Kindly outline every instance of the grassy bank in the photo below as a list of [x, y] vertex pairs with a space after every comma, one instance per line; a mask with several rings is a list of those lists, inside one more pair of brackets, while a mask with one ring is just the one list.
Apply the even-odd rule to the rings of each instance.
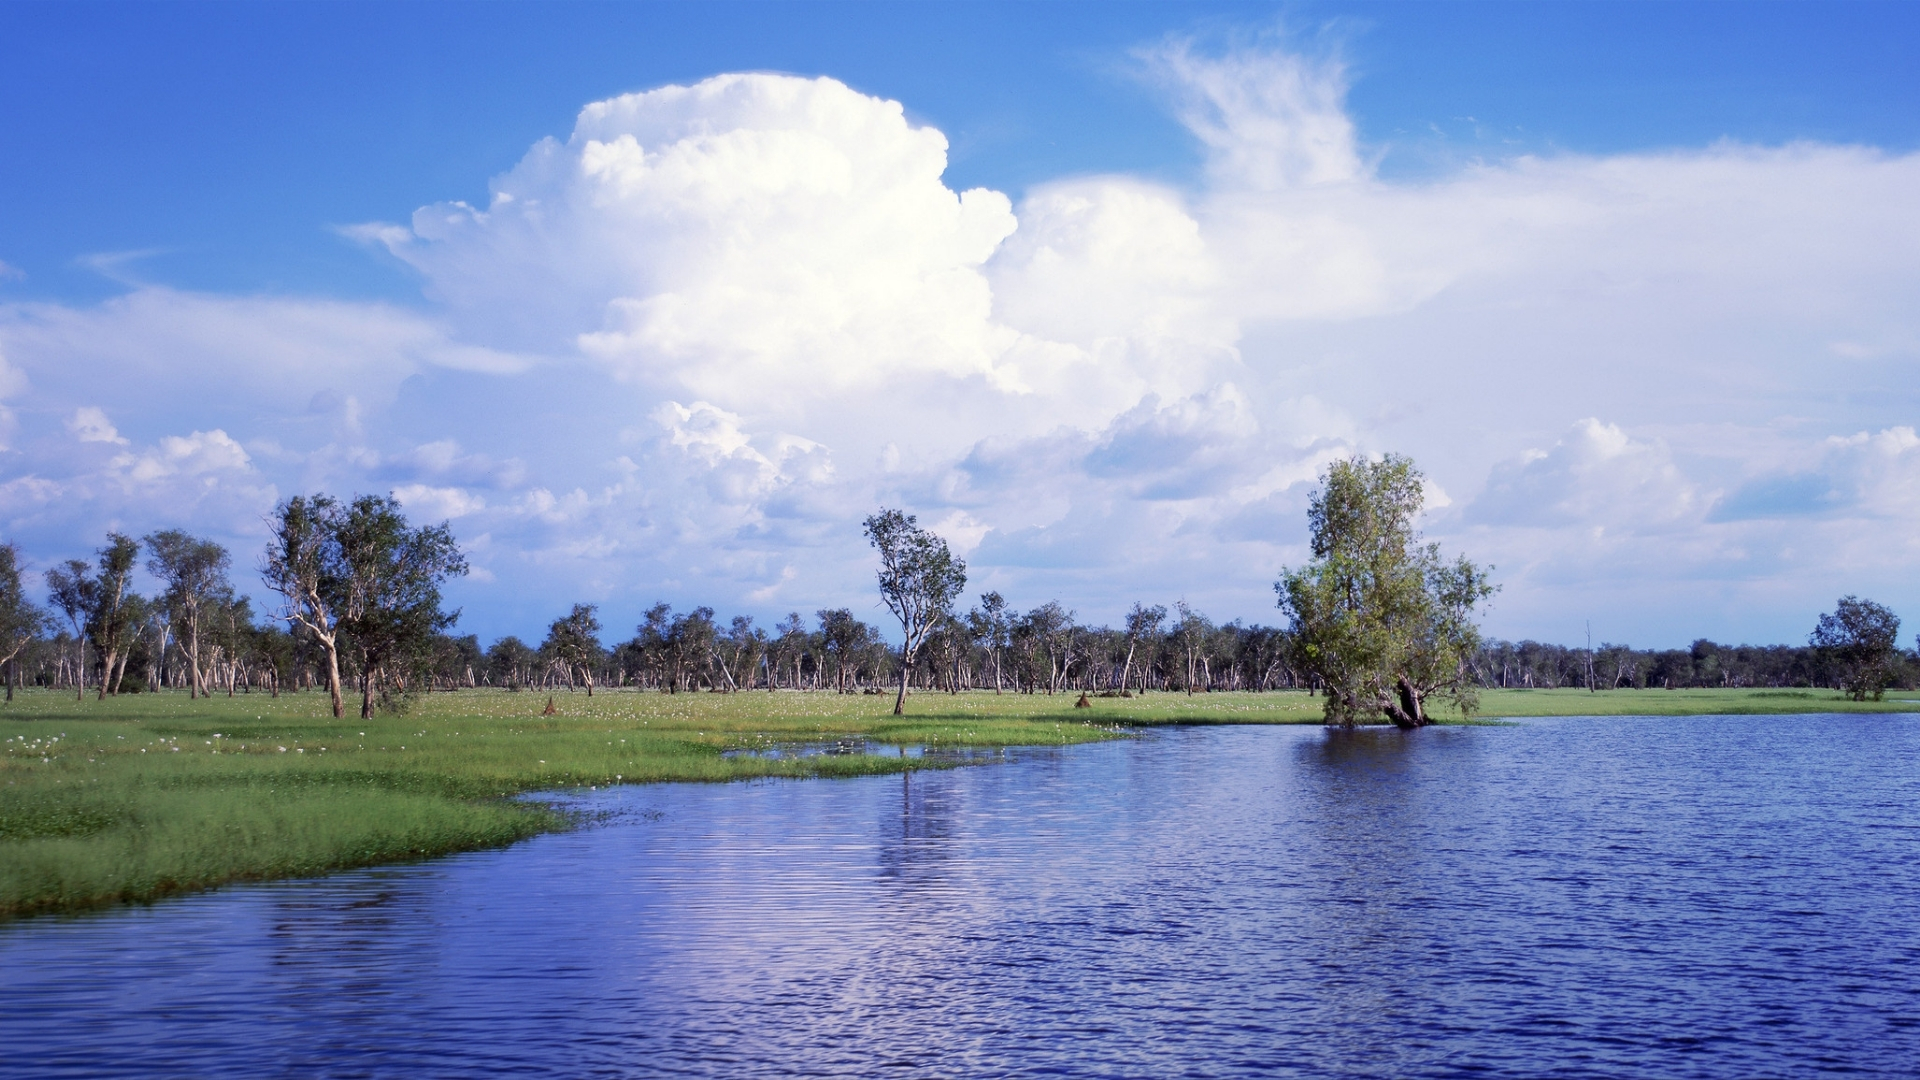
[[[568, 824], [555, 810], [508, 798], [532, 790], [671, 780], [719, 781], [765, 776], [836, 777], [939, 766], [940, 760], [871, 753], [770, 757], [728, 751], [837, 740], [932, 748], [1060, 744], [1114, 737], [1114, 716], [1075, 715], [1070, 698], [919, 695], [905, 721], [890, 716], [891, 697], [818, 694], [558, 694], [556, 716], [540, 716], [547, 695], [480, 691], [424, 696], [406, 716], [334, 720], [320, 694], [190, 700], [179, 694], [131, 695], [102, 702], [31, 690], [0, 709], [0, 917], [151, 899], [235, 881], [300, 876], [499, 845]], [[1128, 720], [1194, 719], [1198, 708], [1168, 698]]]
[[[540, 716], [546, 695], [477, 691], [426, 696], [405, 717], [333, 720], [321, 694], [188, 700], [183, 695], [131, 695], [102, 702], [31, 690], [0, 710], [0, 917], [147, 900], [235, 881], [301, 876], [499, 845], [568, 825], [561, 813], [509, 797], [532, 790], [671, 780], [720, 781], [764, 776], [842, 777], [940, 766], [938, 758], [902, 758], [884, 749], [1055, 745], [1116, 737], [1119, 728], [1167, 724], [1318, 723], [1321, 702], [1305, 693], [1178, 695], [1094, 699], [1093, 709], [1075, 710], [1072, 696], [916, 694], [905, 719], [890, 716], [891, 697], [792, 693], [555, 695], [558, 716]], [[1490, 691], [1483, 701], [1483, 717], [1920, 710], [1915, 702], [1850, 703], [1827, 691], [1560, 691]], [[771, 757], [738, 751], [843, 740], [879, 744], [883, 752]]]
[[1889, 691], [1882, 702], [1853, 702], [1833, 690], [1798, 689], [1768, 690], [1763, 689], [1611, 690], [1591, 692], [1582, 689], [1510, 690], [1483, 691], [1478, 716], [1485, 718], [1640, 715], [1665, 716], [1718, 715], [1767, 715], [1857, 712], [1882, 713], [1920, 712], [1920, 692]]

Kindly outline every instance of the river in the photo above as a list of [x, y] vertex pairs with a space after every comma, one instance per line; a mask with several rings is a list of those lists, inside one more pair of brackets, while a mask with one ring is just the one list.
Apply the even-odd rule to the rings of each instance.
[[0, 1075], [26, 1077], [917, 1076], [1710, 1077], [1920, 1074], [1920, 716], [1853, 716], [1556, 719], [1414, 732], [1238, 727], [1157, 731], [1127, 742], [1013, 753], [1008, 763], [883, 778], [636, 787], [566, 796], [603, 820], [574, 832], [429, 863], [227, 890], [141, 908], [0, 926]]

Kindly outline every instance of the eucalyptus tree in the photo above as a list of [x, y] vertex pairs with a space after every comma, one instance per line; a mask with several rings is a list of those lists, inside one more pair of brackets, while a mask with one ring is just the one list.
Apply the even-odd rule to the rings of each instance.
[[1178, 645], [1183, 658], [1184, 688], [1190, 697], [1193, 693], [1202, 665], [1206, 663], [1206, 650], [1215, 629], [1206, 616], [1193, 609], [1182, 599], [1174, 605], [1177, 617], [1170, 636]]
[[[1161, 605], [1146, 606], [1136, 601], [1126, 618], [1125, 627], [1127, 650], [1121, 678], [1121, 689], [1125, 689], [1128, 675], [1131, 671], [1136, 651], [1141, 645], [1145, 645], [1149, 655], [1156, 649], [1168, 611]], [[1145, 665], [1143, 665], [1139, 690], [1144, 694], [1147, 690]]]
[[96, 552], [97, 569], [75, 558], [45, 573], [52, 601], [74, 627], [80, 653], [76, 669], [76, 694], [84, 692], [85, 644], [91, 642], [102, 661], [102, 673], [98, 688], [98, 698], [103, 700], [113, 686], [120, 666], [125, 662], [131, 636], [145, 610], [127, 587], [140, 550], [136, 541], [116, 532], [108, 534], [108, 544]]
[[14, 543], [0, 544], [0, 662], [6, 665], [6, 700], [12, 701], [18, 680], [17, 665], [20, 654], [42, 634], [48, 622], [48, 615], [28, 598], [22, 579], [20, 550]]
[[870, 628], [853, 616], [849, 608], [823, 609], [816, 612], [818, 623], [818, 635], [823, 658], [831, 660], [835, 664], [836, 677], [835, 686], [838, 693], [847, 693], [846, 674], [850, 667], [857, 667], [856, 658], [870, 643]]
[[568, 671], [570, 686], [575, 674], [584, 682], [588, 697], [592, 697], [594, 688], [593, 671], [604, 656], [604, 649], [599, 640], [601, 625], [597, 617], [597, 605], [575, 604], [568, 615], [554, 621], [550, 626], [547, 639], [540, 649]]
[[385, 692], [425, 656], [435, 636], [452, 626], [460, 613], [443, 611], [440, 588], [448, 579], [466, 574], [468, 567], [448, 524], [414, 527], [408, 523], [397, 500], [389, 496], [357, 496], [334, 521], [334, 549], [339, 564], [333, 574], [340, 627], [350, 636], [362, 674], [361, 718], [372, 719], [376, 689]]
[[270, 535], [260, 572], [267, 586], [282, 597], [282, 605], [273, 616], [290, 626], [301, 626], [324, 653], [332, 716], [343, 716], [340, 658], [340, 624], [344, 612], [343, 565], [337, 536], [343, 512], [338, 501], [327, 495], [293, 496], [278, 505], [269, 521]]
[[1469, 712], [1477, 702], [1470, 665], [1481, 644], [1473, 613], [1494, 591], [1486, 570], [1463, 558], [1445, 562], [1436, 544], [1422, 544], [1415, 523], [1424, 506], [1423, 477], [1408, 458], [1391, 454], [1376, 463], [1358, 456], [1333, 463], [1323, 475], [1309, 507], [1312, 561], [1305, 567], [1285, 571], [1275, 586], [1281, 609], [1290, 616], [1299, 665], [1325, 683], [1327, 721], [1351, 726], [1363, 715], [1382, 715], [1404, 729], [1430, 723], [1425, 703], [1436, 695]]
[[82, 559], [68, 559], [64, 563], [48, 569], [44, 574], [52, 606], [64, 615], [73, 631], [76, 654], [74, 669], [76, 701], [83, 700], [85, 683], [88, 614], [91, 606], [90, 569]]
[[968, 628], [976, 644], [985, 651], [994, 671], [994, 687], [996, 695], [1002, 692], [1002, 656], [1009, 643], [1011, 628], [1013, 620], [1005, 599], [996, 590], [981, 594], [981, 604], [968, 614]]
[[769, 670], [768, 687], [769, 692], [775, 691], [778, 683], [777, 673], [785, 671], [788, 665], [792, 665], [794, 689], [800, 688], [802, 663], [810, 643], [810, 636], [799, 612], [792, 612], [776, 626], [766, 654], [766, 662]]
[[700, 670], [712, 661], [717, 635], [712, 608], [703, 606], [676, 616], [668, 603], [660, 602], [649, 609], [636, 630], [636, 643], [658, 673], [661, 691], [677, 694], [684, 678], [689, 689], [696, 688]]
[[725, 680], [729, 691], [742, 689], [742, 679], [750, 686], [752, 670], [759, 664], [760, 658], [768, 645], [765, 633], [754, 627], [752, 616], [735, 616], [726, 631], [718, 636], [714, 650], [716, 664]]
[[1899, 658], [1897, 642], [1900, 620], [1887, 607], [1849, 595], [1838, 599], [1835, 612], [1821, 615], [1809, 639], [1810, 646], [1832, 657], [1838, 664], [1843, 688], [1855, 701], [1883, 699], [1885, 687], [1892, 682]]
[[535, 652], [517, 637], [509, 635], [495, 641], [486, 654], [487, 663], [490, 680], [497, 680], [498, 684], [509, 690], [520, 690], [527, 680], [527, 672], [535, 657]]
[[97, 572], [90, 633], [103, 657], [103, 677], [98, 689], [98, 698], [102, 699], [111, 692], [116, 694], [138, 625], [144, 619], [145, 605], [128, 587], [139, 556], [139, 544], [131, 538], [116, 532], [109, 532], [107, 545], [96, 552]]
[[151, 533], [143, 539], [149, 553], [146, 569], [165, 585], [161, 603], [173, 617], [175, 636], [188, 663], [190, 699], [206, 693], [202, 664], [202, 651], [204, 611], [232, 597], [233, 587], [227, 575], [231, 560], [226, 549], [212, 540], [194, 537], [179, 529]]
[[[1056, 691], [1064, 674], [1065, 666], [1071, 662], [1073, 639], [1073, 613], [1055, 601], [1049, 601], [1027, 612], [1020, 620], [1019, 630], [1027, 645], [1028, 656], [1035, 669], [1041, 656], [1046, 660], [1046, 688], [1049, 695]], [[1036, 669], [1034, 681], [1038, 682]]]
[[951, 607], [966, 585], [966, 563], [954, 557], [943, 539], [917, 525], [916, 517], [891, 508], [866, 518], [862, 529], [882, 560], [877, 579], [883, 602], [901, 623], [900, 675], [894, 715], [903, 714], [908, 676], [918, 651], [933, 628], [951, 616]]

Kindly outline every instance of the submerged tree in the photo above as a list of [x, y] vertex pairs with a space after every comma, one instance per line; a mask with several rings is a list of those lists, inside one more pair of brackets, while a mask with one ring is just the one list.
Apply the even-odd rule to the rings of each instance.
[[864, 532], [882, 559], [877, 578], [884, 603], [901, 623], [903, 634], [900, 656], [899, 688], [893, 714], [903, 714], [908, 679], [918, 650], [934, 627], [951, 617], [952, 605], [966, 585], [965, 563], [953, 557], [945, 540], [917, 526], [915, 517], [896, 510], [886, 510], [865, 520]]
[[1900, 621], [1889, 609], [1877, 603], [1850, 595], [1839, 598], [1835, 612], [1822, 615], [1809, 639], [1809, 645], [1831, 657], [1839, 666], [1843, 689], [1856, 701], [1881, 700], [1885, 689], [1893, 680], [1899, 657], [1897, 639]]
[[1358, 456], [1331, 464], [1309, 510], [1313, 561], [1303, 568], [1285, 571], [1275, 586], [1281, 609], [1289, 614], [1297, 667], [1321, 680], [1326, 689], [1325, 714], [1328, 722], [1350, 726], [1366, 715], [1382, 715], [1404, 729], [1429, 724], [1427, 701], [1438, 696], [1469, 713], [1477, 703], [1470, 663], [1481, 643], [1473, 612], [1495, 591], [1488, 571], [1463, 558], [1444, 561], [1436, 544], [1422, 544], [1414, 523], [1423, 508], [1422, 476], [1407, 457], [1392, 454], [1375, 463]]

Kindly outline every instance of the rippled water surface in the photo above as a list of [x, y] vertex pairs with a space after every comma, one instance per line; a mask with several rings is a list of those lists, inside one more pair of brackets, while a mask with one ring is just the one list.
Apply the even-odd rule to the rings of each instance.
[[1717, 1076], [1920, 1075], [1920, 717], [1832, 717], [1548, 720], [1509, 727], [1339, 734], [1310, 728], [1216, 728], [1163, 732], [1132, 742], [1015, 755], [1011, 763], [887, 778], [621, 789], [582, 798], [611, 816], [597, 827], [422, 865], [240, 889], [98, 916], [0, 926], [0, 1073], [10, 1076], [1000, 1076]]

